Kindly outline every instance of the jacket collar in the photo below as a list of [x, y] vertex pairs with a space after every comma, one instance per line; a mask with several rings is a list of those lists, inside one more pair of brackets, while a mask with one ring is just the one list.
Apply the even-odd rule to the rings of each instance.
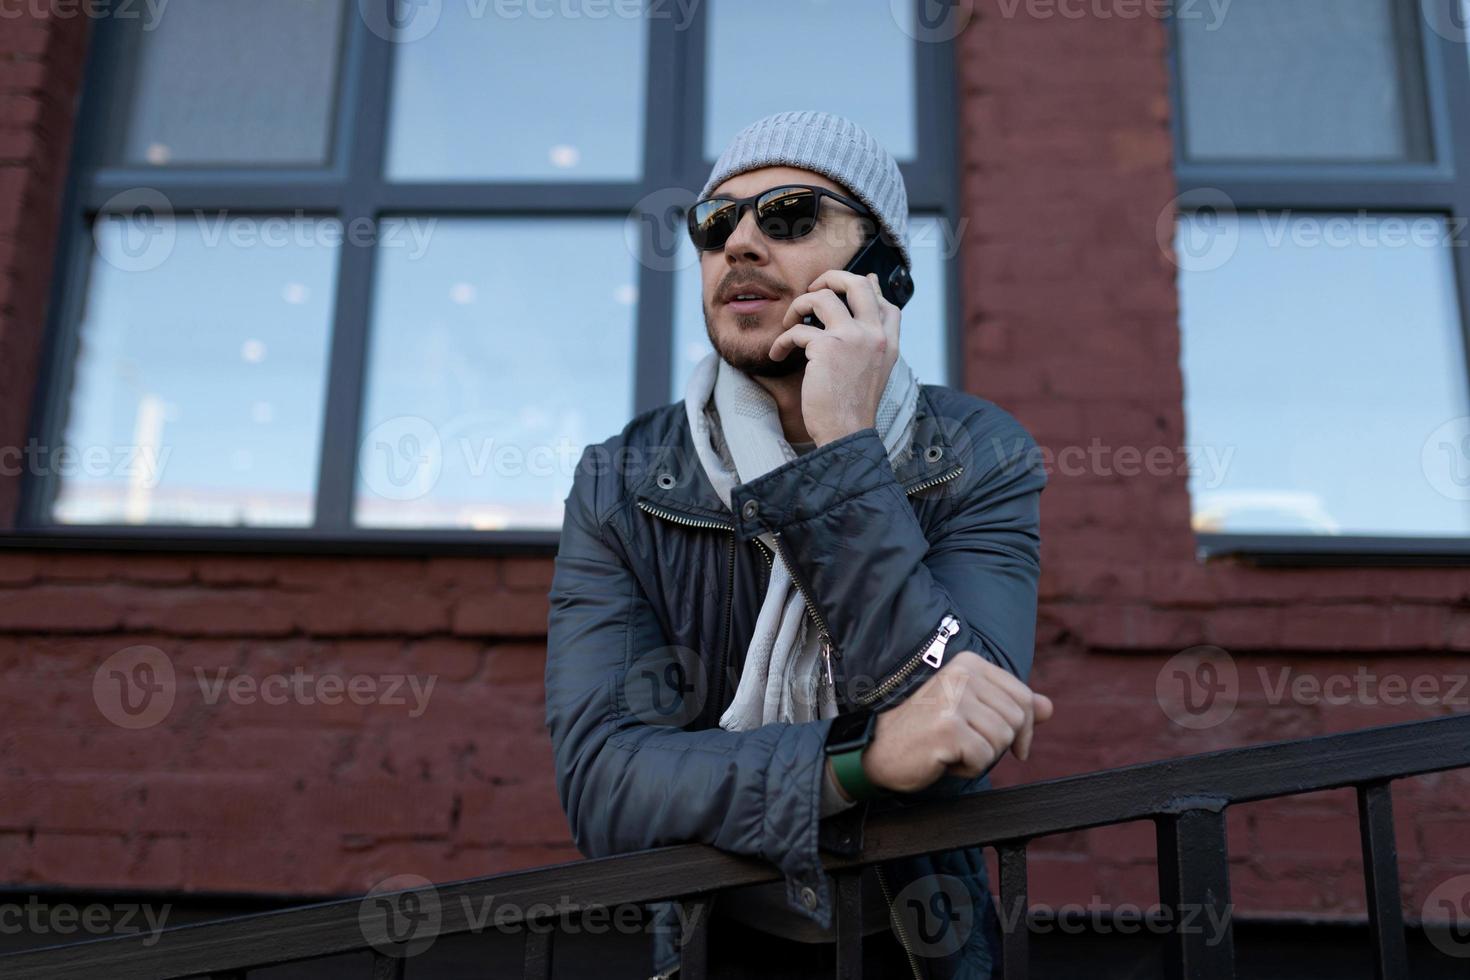
[[[635, 499], [688, 520], [733, 526], [732, 515], [709, 481], [694, 446], [686, 413], [681, 404], [677, 424], [677, 445], [657, 455], [633, 491]], [[895, 470], [895, 477], [908, 493], [930, 480], [954, 470], [961, 461], [955, 458], [954, 445], [941, 418], [936, 415], [930, 393], [921, 386], [916, 411], [914, 437], [915, 449]]]

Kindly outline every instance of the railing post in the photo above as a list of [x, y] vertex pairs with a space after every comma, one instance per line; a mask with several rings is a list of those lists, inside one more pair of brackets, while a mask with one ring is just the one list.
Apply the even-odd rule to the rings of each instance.
[[1357, 794], [1367, 903], [1374, 954], [1375, 977], [1379, 980], [1396, 980], [1409, 977], [1393, 819], [1391, 789], [1387, 780], [1357, 786]]
[[373, 954], [371, 980], [404, 980], [406, 960], [404, 957], [394, 957], [375, 950]]
[[528, 920], [524, 927], [524, 965], [523, 974], [524, 980], [550, 980], [552, 969], [552, 951], [554, 931], [548, 922], [546, 929], [534, 928], [535, 923]]
[[1165, 976], [1171, 980], [1229, 980], [1235, 976], [1232, 919], [1233, 910], [1229, 895], [1229, 872], [1224, 801], [1201, 801], [1202, 807], [1156, 817], [1160, 898], [1173, 917], [1165, 951]]
[[1029, 905], [1027, 867], [1027, 842], [1019, 841], [997, 846], [1000, 876], [1000, 917], [1003, 930], [1002, 952], [1004, 980], [1026, 980], [1029, 976]]
[[862, 980], [863, 962], [862, 873], [861, 868], [835, 874], [837, 895], [836, 912], [836, 980]]
[[679, 980], [706, 980], [708, 965], [709, 916], [712, 906], [711, 895], [701, 894], [681, 900], [685, 910], [683, 921], [695, 923], [687, 933], [681, 936]]

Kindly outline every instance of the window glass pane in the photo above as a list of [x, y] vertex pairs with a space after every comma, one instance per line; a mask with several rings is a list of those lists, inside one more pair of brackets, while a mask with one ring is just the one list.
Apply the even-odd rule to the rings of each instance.
[[1190, 483], [1196, 531], [1223, 532], [1398, 535], [1462, 535], [1470, 531], [1470, 500], [1463, 468], [1470, 457], [1441, 451], [1447, 445], [1462, 446], [1453, 431], [1470, 409], [1454, 276], [1445, 220], [1424, 215], [1199, 215], [1182, 218], [1175, 242], [1184, 270], [1180, 276], [1187, 441], [1192, 450]]
[[[355, 518], [359, 525], [412, 527], [557, 528], [582, 448], [616, 433], [632, 415], [637, 264], [626, 244], [621, 219], [403, 219], [385, 221], [378, 265]], [[576, 256], [576, 275], [567, 274], [567, 256]]]
[[[945, 230], [948, 224], [936, 216], [912, 216], [910, 220], [910, 248], [916, 292], [903, 310], [900, 346], [904, 357], [923, 384], [947, 384], [946, 289], [945, 259], [955, 250], [953, 229]], [[680, 240], [675, 287], [675, 346], [672, 361], [672, 400], [681, 400], [693, 369], [712, 349], [703, 315], [702, 292], [698, 255], [685, 234]]]
[[913, 160], [916, 152], [914, 4], [878, 2], [840, 4], [826, 0], [711, 0], [709, 7], [704, 155], [713, 161], [741, 128], [768, 114], [786, 110], [820, 109], [843, 115], [866, 129], [899, 160]]
[[1192, 159], [1373, 160], [1423, 159], [1428, 153], [1422, 118], [1423, 94], [1412, 66], [1418, 60], [1397, 29], [1393, 0], [1239, 0], [1217, 17], [1200, 5], [1193, 16], [1177, 17], [1186, 153]]
[[334, 219], [273, 217], [146, 219], [108, 216], [99, 220], [65, 440], [72, 462], [52, 461], [62, 479], [52, 518], [61, 523], [176, 523], [222, 525], [309, 525], [313, 518], [327, 356], [341, 227]]
[[110, 18], [125, 35], [122, 77], [109, 80], [118, 104], [114, 117], [122, 126], [112, 139], [111, 162], [130, 165], [209, 164], [322, 164], [329, 154], [341, 23], [347, 0], [190, 0], [153, 11], [152, 5], [138, 4], [136, 16]]
[[635, 179], [641, 176], [647, 23], [643, 15], [628, 16], [629, 3], [611, 3], [602, 17], [563, 3], [436, 3], [417, 6], [402, 21], [396, 53], [386, 168], [390, 178], [408, 180], [534, 179], [541, 180]]

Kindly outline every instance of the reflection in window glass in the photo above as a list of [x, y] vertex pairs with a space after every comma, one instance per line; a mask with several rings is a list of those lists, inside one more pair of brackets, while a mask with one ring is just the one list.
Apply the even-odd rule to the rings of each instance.
[[[543, 180], [635, 179], [641, 174], [647, 18], [618, 14], [627, 4], [614, 5], [604, 17], [555, 4], [447, 3], [421, 7], [404, 29], [412, 39], [397, 43], [386, 168], [390, 178], [406, 180], [538, 179]], [[438, 19], [423, 37], [421, 20], [432, 15]]]
[[637, 262], [626, 246], [620, 219], [403, 219], [385, 220], [379, 256], [354, 520], [363, 526], [458, 527], [491, 530], [559, 527], [581, 449], [616, 433], [632, 415]]
[[109, 23], [125, 34], [124, 45], [136, 59], [132, 77], [112, 79], [119, 104], [115, 119], [125, 120], [125, 130], [114, 135], [114, 162], [131, 165], [322, 164], [330, 148], [339, 36], [346, 0], [191, 0], [174, 5], [138, 4], [132, 17], [117, 16]]
[[1446, 221], [1435, 216], [1267, 215], [1186, 215], [1178, 226], [1185, 405], [1194, 527], [1202, 532], [1400, 535], [1462, 535], [1470, 531], [1470, 475], [1460, 471], [1470, 464], [1456, 434], [1470, 407]]
[[[911, 216], [909, 229], [915, 293], [903, 310], [900, 345], [903, 356], [923, 384], [948, 384], [945, 260], [956, 251], [955, 232], [949, 223], [936, 216]], [[687, 236], [681, 237], [675, 293], [675, 347], [672, 362], [672, 400], [681, 400], [694, 367], [712, 350], [703, 314], [699, 258]]]
[[916, 152], [914, 4], [866, 3], [837, 3], [830, 0], [710, 0], [708, 18], [705, 156], [713, 161], [741, 128], [771, 113], [788, 110], [820, 109], [847, 117], [869, 131], [897, 160], [913, 160]]
[[1394, 0], [1243, 0], [1219, 15], [1201, 5], [1190, 15], [1177, 16], [1186, 153], [1192, 159], [1385, 160], [1422, 159], [1428, 152], [1421, 122], [1422, 93], [1405, 68], [1412, 63], [1395, 25]]
[[52, 519], [73, 524], [307, 525], [312, 523], [340, 227], [333, 219], [244, 217], [162, 220], [103, 216], [94, 232], [98, 247], [91, 269], [73, 391], [64, 441], [72, 460], [51, 459], [61, 481]]

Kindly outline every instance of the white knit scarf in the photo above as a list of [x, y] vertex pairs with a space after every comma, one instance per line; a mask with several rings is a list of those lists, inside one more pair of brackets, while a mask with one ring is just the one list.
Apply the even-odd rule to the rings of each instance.
[[[777, 555], [733, 701], [719, 721], [725, 730], [746, 731], [773, 722], [796, 723], [836, 716], [834, 691], [823, 683], [819, 632], [809, 628], [805, 600], [794, 583], [769, 531], [758, 536]], [[785, 438], [775, 399], [755, 380], [711, 351], [695, 368], [685, 391], [685, 404], [696, 452], [714, 488], [728, 508], [733, 487], [760, 477], [798, 455]], [[908, 456], [916, 416], [919, 381], [900, 353], [883, 390], [874, 425], [895, 468]]]

